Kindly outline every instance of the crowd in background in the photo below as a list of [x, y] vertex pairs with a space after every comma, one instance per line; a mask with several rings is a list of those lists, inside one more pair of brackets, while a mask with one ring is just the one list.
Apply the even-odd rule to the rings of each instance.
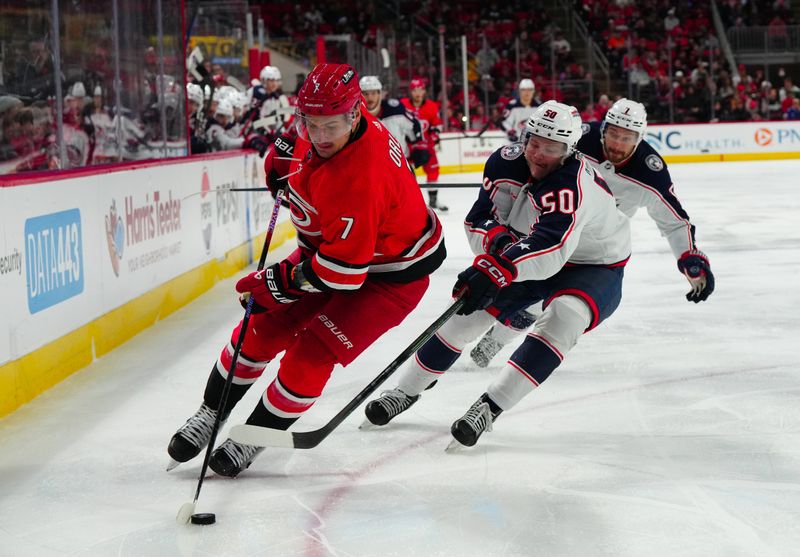
[[[331, 2], [273, 3], [257, 5], [272, 41], [293, 44], [300, 59], [313, 64], [317, 34], [350, 34], [365, 46], [374, 47], [385, 33], [395, 36], [393, 68], [397, 78], [389, 96], [406, 96], [411, 79], [423, 77], [431, 99], [448, 102], [444, 125], [451, 130], [502, 130], [507, 106], [517, 96], [520, 79], [530, 79], [534, 85], [534, 103], [551, 98], [577, 106], [585, 122], [599, 120], [619, 96], [634, 98], [646, 104], [651, 122], [701, 122], [800, 119], [800, 90], [795, 83], [796, 66], [774, 67], [768, 76], [762, 66], [730, 68], [715, 34], [708, 2], [657, 0], [576, 0], [562, 4], [542, 1], [539, 9], [522, 0], [479, 2], [469, 0], [455, 5], [437, 0], [408, 0], [386, 3], [335, 0]], [[201, 86], [202, 100], [186, 118], [181, 53], [169, 51], [163, 66], [148, 35], [129, 31], [142, 45], [122, 58], [119, 92], [114, 90], [115, 71], [107, 19], [83, 17], [74, 37], [62, 45], [61, 106], [57, 106], [53, 48], [47, 34], [4, 42], [0, 67], [0, 173], [61, 168], [185, 154], [188, 134], [196, 152], [233, 145], [259, 145], [258, 135], [270, 133], [246, 123], [267, 86], [263, 80], [254, 87], [243, 64], [236, 76], [227, 76], [219, 64], [206, 61], [203, 66], [215, 82]], [[551, 16], [555, 5], [571, 7], [585, 24], [589, 33], [606, 54], [617, 86], [601, 90], [589, 87], [601, 85], [582, 63], [569, 39]], [[795, 21], [789, 0], [723, 0], [718, 3], [723, 21], [730, 27], [765, 25], [777, 36]], [[440, 24], [447, 28], [445, 87], [442, 91], [436, 54], [419, 37], [435, 37]], [[235, 141], [209, 140], [208, 132], [223, 97], [231, 109], [223, 131]], [[466, 92], [459, 58], [461, 34], [467, 37], [469, 56]], [[280, 93], [290, 105], [293, 95]]]

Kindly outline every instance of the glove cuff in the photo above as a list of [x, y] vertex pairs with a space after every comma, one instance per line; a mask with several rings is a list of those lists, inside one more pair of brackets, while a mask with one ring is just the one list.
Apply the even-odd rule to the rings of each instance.
[[710, 268], [710, 263], [707, 256], [701, 251], [695, 248], [693, 248], [684, 252], [679, 258], [677, 262], [678, 268], [682, 273], [685, 269], [689, 258], [697, 258], [701, 260], [704, 265]]
[[498, 253], [504, 249], [507, 245], [516, 241], [515, 236], [510, 232], [506, 226], [498, 225], [488, 230], [486, 235], [483, 240], [483, 248], [486, 253]]

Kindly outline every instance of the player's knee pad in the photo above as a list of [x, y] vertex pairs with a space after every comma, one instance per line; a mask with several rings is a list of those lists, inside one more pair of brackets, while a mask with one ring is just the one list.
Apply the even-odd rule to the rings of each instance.
[[592, 315], [590, 309], [583, 300], [574, 296], [562, 295], [552, 300], [542, 314], [538, 317], [530, 334], [543, 338], [562, 354], [566, 353], [575, 345], [582, 334], [591, 325]]
[[460, 352], [466, 344], [476, 339], [488, 329], [495, 321], [493, 317], [486, 312], [476, 312], [469, 315], [455, 315], [442, 326], [437, 333], [438, 337], [451, 348]]
[[282, 384], [293, 392], [303, 396], [315, 397], [321, 394], [330, 376], [337, 359], [335, 355], [324, 343], [306, 330], [287, 350], [281, 361], [278, 376]]

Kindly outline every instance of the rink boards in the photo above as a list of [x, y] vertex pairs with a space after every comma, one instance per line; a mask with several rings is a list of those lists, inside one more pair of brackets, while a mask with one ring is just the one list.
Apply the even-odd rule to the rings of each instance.
[[[273, 201], [267, 193], [231, 193], [230, 188], [263, 185], [263, 166], [256, 155], [240, 151], [200, 157], [153, 162], [102, 170], [87, 169], [53, 175], [0, 178], [0, 248], [0, 296], [3, 318], [0, 324], [0, 418], [206, 291], [217, 281], [250, 264], [258, 253]], [[649, 126], [647, 137], [669, 163], [800, 158], [800, 125], [796, 122], [757, 122], [732, 124]], [[444, 133], [438, 150], [442, 173], [481, 171], [488, 155], [508, 141], [502, 132], [487, 132], [476, 138]], [[272, 245], [277, 246], [294, 234], [284, 210]]]
[[[216, 282], [248, 265], [258, 256], [273, 205], [270, 194], [262, 192], [233, 192], [229, 189], [263, 185], [263, 162], [254, 154], [241, 152], [118, 168], [102, 171], [88, 169], [59, 175], [57, 179], [46, 176], [0, 180], [0, 223], [0, 295], [3, 317], [0, 327], [0, 418], [208, 290]], [[272, 246], [278, 246], [293, 234], [287, 211], [281, 213]]]

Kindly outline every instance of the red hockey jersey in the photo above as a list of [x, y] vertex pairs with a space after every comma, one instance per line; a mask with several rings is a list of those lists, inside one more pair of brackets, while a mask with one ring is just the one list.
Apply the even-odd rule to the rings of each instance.
[[297, 173], [289, 178], [289, 193], [292, 221], [298, 233], [298, 244], [311, 259], [311, 264], [303, 267], [304, 276], [319, 290], [354, 290], [360, 287], [368, 275], [397, 282], [409, 282], [431, 273], [442, 263], [446, 254], [441, 224], [435, 213], [426, 206], [417, 182], [408, 165], [399, 144], [380, 121], [367, 113], [362, 106], [362, 121], [351, 142], [330, 159], [320, 158], [307, 142], [299, 140], [294, 154], [301, 159], [297, 166]]
[[421, 106], [415, 107], [409, 98], [402, 98], [401, 101], [408, 111], [412, 113], [420, 122], [425, 140], [429, 140], [429, 130], [432, 128], [441, 128], [440, 109], [438, 103], [425, 98]]

